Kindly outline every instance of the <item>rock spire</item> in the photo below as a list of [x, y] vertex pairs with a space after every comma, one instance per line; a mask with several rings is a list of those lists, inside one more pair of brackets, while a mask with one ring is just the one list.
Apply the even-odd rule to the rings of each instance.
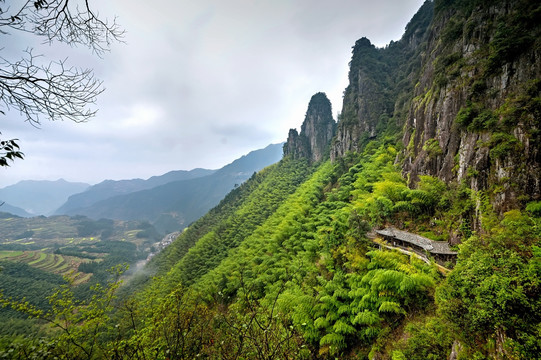
[[296, 129], [290, 129], [288, 139], [284, 147], [284, 157], [289, 155], [295, 158], [307, 158], [314, 162], [320, 161], [325, 158], [331, 141], [336, 131], [336, 123], [332, 116], [332, 109], [331, 104], [325, 93], [321, 92], [314, 94], [309, 103], [304, 122], [301, 127], [300, 135]]

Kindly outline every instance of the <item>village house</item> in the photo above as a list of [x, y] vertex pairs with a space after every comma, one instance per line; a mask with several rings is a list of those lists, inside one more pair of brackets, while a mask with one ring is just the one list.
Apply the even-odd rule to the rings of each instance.
[[438, 263], [443, 265], [447, 262], [452, 262], [456, 261], [457, 252], [451, 250], [448, 243], [445, 241], [435, 241], [422, 236], [403, 231], [390, 227], [379, 230], [375, 230], [375, 232], [391, 245], [393, 246], [411, 250], [421, 255], [432, 257]]

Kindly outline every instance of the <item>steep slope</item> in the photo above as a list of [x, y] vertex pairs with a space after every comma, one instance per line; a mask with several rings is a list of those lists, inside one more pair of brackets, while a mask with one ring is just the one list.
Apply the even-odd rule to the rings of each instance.
[[335, 123], [332, 117], [331, 104], [324, 93], [318, 93], [311, 97], [301, 131], [302, 140], [290, 137], [287, 143], [283, 145], [284, 158], [276, 164], [253, 175], [249, 180], [229, 193], [220, 203], [187, 229], [173, 244], [153, 260], [151, 266], [161, 274], [168, 272], [167, 283], [174, 277], [185, 284], [190, 284], [220, 263], [227, 256], [226, 252], [239, 246], [250, 233], [263, 223], [296, 189], [300, 184], [306, 180], [314, 169], [314, 162], [325, 160], [324, 155], [330, 144]]
[[[427, 1], [409, 24], [401, 41], [378, 50], [364, 37], [355, 44], [343, 109], [331, 150], [332, 163], [325, 162], [255, 229], [235, 240], [235, 248], [215, 244], [222, 238], [211, 230], [193, 237], [182, 252], [171, 252], [168, 257], [171, 270], [153, 283], [148, 294], [172, 291], [181, 307], [166, 303], [188, 316], [196, 313], [190, 299], [204, 299], [204, 305], [197, 305], [196, 328], [182, 327], [182, 331], [195, 330], [199, 336], [184, 336], [182, 340], [197, 347], [197, 353], [207, 356], [235, 352], [249, 358], [257, 355], [320, 359], [340, 358], [403, 359], [448, 358], [452, 352], [466, 358], [538, 358], [539, 290], [540, 202], [530, 202], [522, 213], [526, 201], [537, 199], [536, 187], [524, 181], [522, 204], [507, 195], [503, 208], [491, 179], [479, 183], [480, 171], [506, 173], [489, 156], [513, 157], [512, 150], [526, 149], [521, 159], [534, 162], [532, 168], [525, 174], [520, 167], [513, 168], [517, 179], [532, 179], [537, 170], [535, 144], [518, 148], [520, 133], [525, 143], [537, 136], [539, 90], [537, 84], [539, 60], [537, 53], [539, 5], [533, 1], [488, 3], [481, 1]], [[446, 280], [434, 265], [426, 266], [414, 257], [391, 251], [371, 251], [371, 242], [364, 236], [369, 228], [394, 225], [439, 241], [462, 242], [456, 266]], [[466, 29], [480, 36], [483, 25], [501, 34], [488, 34], [477, 45], [485, 50], [458, 67], [459, 56], [453, 52], [440, 58], [445, 49], [463, 50], [462, 41], [469, 42]], [[311, 160], [310, 141], [292, 130], [284, 150], [290, 158]], [[155, 307], [155, 317], [173, 333], [182, 317], [171, 316]], [[507, 67], [526, 53], [522, 66], [502, 75], [497, 67]], [[514, 90], [501, 98], [497, 84], [510, 80]], [[156, 337], [146, 346], [161, 344], [174, 352], [181, 350]], [[223, 225], [219, 232], [237, 232], [233, 224]], [[453, 160], [454, 171], [445, 172], [448, 156]], [[469, 176], [459, 176], [460, 168], [472, 168]], [[473, 86], [480, 95], [460, 92]], [[503, 190], [512, 185], [511, 178], [504, 178]], [[480, 83], [476, 73], [485, 72], [486, 77]], [[506, 44], [509, 37], [523, 46]], [[474, 146], [466, 146], [469, 136], [475, 140]], [[482, 141], [482, 132], [489, 134], [488, 143]], [[151, 326], [146, 329], [156, 333], [162, 329]], [[188, 357], [189, 349], [175, 354]], [[507, 129], [516, 140], [502, 134]], [[516, 209], [501, 215], [502, 209]], [[454, 140], [440, 143], [446, 136]], [[447, 100], [438, 102], [444, 92]], [[517, 120], [523, 130], [516, 130]], [[520, 22], [523, 29], [513, 27]], [[212, 324], [210, 333], [204, 329]]]
[[61, 179], [54, 181], [38, 181], [32, 180], [22, 181], [16, 184], [0, 189], [0, 200], [20, 208], [33, 215], [47, 215], [52, 214], [54, 210], [60, 206], [72, 195], [86, 190], [91, 185], [84, 183], [74, 183]]
[[147, 220], [153, 223], [158, 230], [164, 232], [178, 231], [205, 214], [208, 210], [214, 206], [232, 189], [246, 180], [255, 172], [281, 159], [281, 152], [282, 144], [270, 145], [264, 149], [254, 151], [236, 160], [210, 175], [187, 180], [175, 181], [149, 189], [112, 197], [98, 202], [88, 207], [74, 210], [69, 213], [83, 215], [94, 219], [107, 218], [125, 220]]
[[349, 77], [350, 83], [345, 92], [343, 109], [338, 125], [338, 132], [331, 151], [332, 158], [337, 159], [349, 151], [358, 151], [371, 139], [387, 136], [401, 136], [404, 149], [399, 159], [412, 186], [419, 181], [419, 175], [434, 175], [447, 182], [467, 182], [473, 190], [489, 190], [491, 203], [502, 212], [515, 207], [524, 207], [527, 202], [541, 198], [541, 155], [538, 120], [541, 113], [539, 99], [541, 94], [540, 9], [536, 1], [495, 1], [490, 6], [480, 1], [427, 1], [409, 23], [401, 40], [381, 49], [375, 48], [366, 37], [358, 40], [354, 46]]
[[[410, 258], [397, 252], [370, 251], [370, 242], [365, 236], [368, 226], [364, 219], [378, 222], [380, 218], [373, 200], [383, 198], [383, 193], [369, 190], [388, 186], [390, 178], [401, 191], [407, 188], [397, 168], [393, 163], [397, 150], [386, 146], [371, 146], [359, 160], [354, 160], [347, 171], [339, 164], [321, 163], [305, 181], [301, 181], [308, 160], [289, 157], [258, 174], [226, 197], [219, 206], [191, 226], [150, 264], [159, 269], [158, 275], [138, 297], [138, 313], [131, 313], [139, 322], [141, 311], [145, 313], [147, 337], [132, 338], [140, 349], [165, 348], [176, 357], [190, 358], [198, 355], [219, 358], [232, 351], [246, 358], [255, 358], [256, 354], [300, 359], [363, 358], [371, 351], [384, 353], [376, 344], [387, 342], [391, 331], [405, 322], [405, 313], [420, 313], [432, 300], [431, 295], [441, 278], [437, 270], [414, 257]], [[170, 334], [184, 334], [168, 340], [158, 335], [165, 329]], [[430, 218], [430, 210], [411, 202], [424, 211], [417, 216]], [[438, 354], [450, 350], [451, 342], [447, 336], [443, 348]], [[439, 188], [430, 192], [431, 197], [439, 195]], [[185, 346], [175, 347], [176, 341], [181, 341]]]
[[496, 1], [487, 6], [480, 0], [451, 5], [443, 1], [438, 4], [436, 16], [427, 40], [427, 50], [422, 59], [422, 69], [404, 127], [403, 143], [405, 147], [404, 172], [410, 173], [410, 180], [415, 182], [420, 174], [434, 175], [446, 181], [466, 181], [473, 190], [490, 190], [492, 203], [502, 212], [541, 198], [541, 141], [539, 127], [541, 112], [541, 51], [540, 30], [541, 5], [532, 1]]
[[181, 170], [169, 172], [160, 176], [154, 176], [146, 180], [138, 179], [113, 181], [115, 180], [106, 180], [90, 187], [81, 193], [71, 195], [63, 205], [55, 211], [55, 215], [75, 214], [78, 209], [84, 208], [92, 205], [102, 200], [116, 196], [148, 189], [175, 181], [187, 180], [201, 177], [209, 175], [215, 172], [215, 170], [199, 169], [194, 169], [189, 171]]
[[[284, 149], [287, 157], [258, 173], [228, 194], [220, 204], [194, 223], [148, 265], [154, 277], [144, 274], [143, 289], [136, 292], [104, 330], [103, 338], [115, 339], [98, 347], [104, 357], [131, 358], [286, 359], [375, 359], [382, 360], [469, 359], [539, 359], [541, 348], [541, 201], [536, 201], [536, 186], [522, 189], [524, 197], [499, 202], [499, 190], [489, 181], [484, 185], [471, 179], [482, 177], [475, 171], [493, 171], [493, 156], [512, 157], [519, 124], [524, 123], [525, 140], [537, 137], [538, 82], [515, 76], [516, 88], [527, 87], [528, 91], [508, 94], [505, 101], [484, 80], [472, 87], [480, 94], [461, 97], [461, 88], [479, 80], [475, 75], [484, 71], [490, 80], [501, 64], [509, 64], [538, 46], [541, 6], [535, 1], [438, 0], [426, 2], [412, 19], [400, 41], [378, 50], [364, 37], [356, 43], [336, 137], [331, 142], [330, 161], [325, 155], [317, 162], [312, 156], [312, 143], [329, 129], [325, 126], [308, 131], [318, 116], [306, 116], [299, 135], [292, 132]], [[392, 226], [429, 238], [431, 244], [456, 243], [457, 259], [438, 264], [424, 251], [375, 238], [370, 229]], [[456, 55], [439, 59], [447, 45], [458, 51], [458, 38], [466, 39], [467, 29], [500, 29], [500, 35], [490, 35], [477, 45], [488, 53], [463, 66]], [[471, 174], [458, 178], [461, 157], [469, 151], [459, 143], [471, 136], [480, 138], [488, 132], [494, 143], [477, 142], [472, 152], [478, 158], [488, 151], [486, 166], [464, 158]], [[457, 97], [447, 96], [448, 109], [429, 88], [447, 92], [448, 83], [459, 89]], [[516, 73], [536, 74], [539, 61], [535, 52]], [[452, 154], [456, 169], [449, 178], [443, 170], [448, 151]], [[535, 163], [531, 172], [513, 168], [519, 182], [536, 172]], [[459, 144], [440, 142], [447, 135]], [[502, 179], [502, 189], [516, 179]], [[494, 119], [492, 105], [499, 106]]]
[[[189, 227], [163, 255], [165, 261], [169, 266], [166, 283], [172, 284], [179, 282], [189, 285], [219, 264], [222, 260], [228, 256], [228, 251], [237, 247], [281, 205], [288, 197], [309, 175], [313, 170], [305, 159], [295, 160], [287, 158], [253, 176], [247, 182], [227, 196], [221, 204], [206, 217]], [[160, 268], [168, 269], [167, 265]]]
[[411, 93], [417, 81], [421, 67], [421, 54], [425, 51], [427, 34], [432, 19], [434, 4], [430, 1], [426, 1], [408, 24], [400, 41], [392, 42], [385, 48], [377, 48], [366, 38], [358, 39], [353, 48], [349, 74], [349, 84], [344, 93], [342, 112], [338, 120], [337, 136], [334, 140], [331, 150], [331, 157], [333, 161], [345, 155], [349, 151], [360, 152], [368, 140], [387, 135], [395, 136], [402, 126], [412, 95]]

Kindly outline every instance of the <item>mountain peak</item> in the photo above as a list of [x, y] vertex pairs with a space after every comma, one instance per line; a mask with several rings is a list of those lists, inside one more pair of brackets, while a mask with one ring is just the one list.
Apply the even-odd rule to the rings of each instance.
[[290, 155], [294, 158], [306, 158], [316, 162], [322, 160], [335, 133], [336, 124], [332, 116], [332, 105], [324, 92], [317, 92], [310, 100], [304, 121], [302, 125], [300, 134], [294, 129], [290, 129], [287, 142], [284, 146], [284, 156]]

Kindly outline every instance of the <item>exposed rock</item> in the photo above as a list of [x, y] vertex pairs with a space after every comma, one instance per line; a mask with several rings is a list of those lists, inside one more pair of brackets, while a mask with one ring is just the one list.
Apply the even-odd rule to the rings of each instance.
[[[408, 175], [411, 183], [415, 183], [419, 175], [426, 174], [438, 177], [447, 182], [454, 181], [467, 182], [473, 190], [491, 190], [493, 206], [501, 212], [520, 205], [520, 200], [539, 200], [541, 196], [539, 181], [541, 177], [540, 144], [531, 140], [538, 136], [538, 109], [528, 109], [528, 98], [540, 97], [540, 87], [533, 79], [541, 79], [541, 55], [538, 46], [524, 46], [502, 60], [492, 55], [487, 57], [487, 44], [496, 41], [502, 42], [501, 25], [517, 11], [511, 3], [498, 7], [476, 8], [465, 18], [468, 14], [455, 14], [453, 10], [441, 14], [432, 26], [425, 58], [404, 128], [403, 143], [405, 147], [403, 172]], [[451, 25], [463, 33], [450, 43], [442, 41], [448, 34]], [[440, 145], [441, 152], [431, 157], [425, 153], [429, 143]], [[493, 116], [495, 120], [490, 125], [476, 124], [482, 120], [482, 116]], [[467, 124], [461, 123], [457, 117], [466, 116]], [[516, 125], [511, 124], [510, 116], [516, 118]], [[472, 114], [469, 118], [465, 115], [470, 109]]]
[[284, 146], [284, 156], [290, 155], [296, 158], [307, 158], [315, 162], [323, 160], [328, 151], [329, 145], [335, 133], [336, 124], [332, 116], [331, 104], [326, 95], [320, 92], [312, 96], [310, 100], [304, 121], [302, 125], [300, 134], [294, 129], [290, 130], [287, 142]]
[[[420, 68], [419, 55], [421, 51], [420, 47], [426, 36], [426, 31], [432, 17], [433, 7], [432, 2], [427, 1], [413, 18], [406, 28], [405, 34], [399, 42], [392, 42], [387, 48], [377, 48], [366, 38], [359, 39], [353, 48], [349, 74], [349, 84], [344, 93], [343, 108], [338, 124], [337, 135], [333, 142], [330, 155], [332, 160], [343, 156], [348, 152], [359, 152], [367, 141], [381, 135], [391, 127], [399, 126], [394, 116], [402, 111]], [[406, 94], [406, 97], [400, 96]]]
[[331, 152], [331, 160], [343, 156], [349, 151], [359, 151], [364, 139], [374, 138], [377, 133], [378, 121], [381, 115], [391, 113], [393, 103], [385, 100], [388, 96], [385, 90], [390, 88], [388, 74], [380, 74], [387, 70], [388, 65], [378, 59], [381, 52], [366, 38], [362, 38], [355, 43], [349, 74], [349, 84], [345, 91], [341, 118], [338, 124], [338, 133]]
[[458, 360], [458, 356], [459, 354], [462, 350], [462, 346], [459, 342], [455, 340], [452, 345], [452, 347], [451, 352], [449, 356], [449, 360]]
[[413, 187], [421, 174], [435, 176], [448, 183], [455, 182], [467, 183], [473, 190], [486, 190], [492, 204], [499, 213], [522, 206], [528, 201], [541, 200], [541, 101], [541, 33], [539, 21], [527, 9], [537, 9], [535, 2], [519, 2], [500, 0], [489, 5], [482, 2], [447, 5], [442, 2], [436, 4], [437, 9], [434, 15], [434, 3], [428, 0], [410, 22], [402, 39], [383, 48], [377, 48], [366, 38], [359, 39], [354, 46], [349, 75], [349, 84], [345, 91], [343, 107], [330, 153], [331, 160], [344, 156], [348, 151], [359, 152], [370, 138], [395, 136], [400, 133], [402, 137], [403, 151], [397, 159], [410, 183]]
[[309, 158], [310, 156], [309, 148], [309, 144], [308, 140], [304, 134], [299, 135], [296, 129], [290, 129], [287, 141], [284, 145], [284, 155], [290, 155], [297, 159], [298, 158]]

